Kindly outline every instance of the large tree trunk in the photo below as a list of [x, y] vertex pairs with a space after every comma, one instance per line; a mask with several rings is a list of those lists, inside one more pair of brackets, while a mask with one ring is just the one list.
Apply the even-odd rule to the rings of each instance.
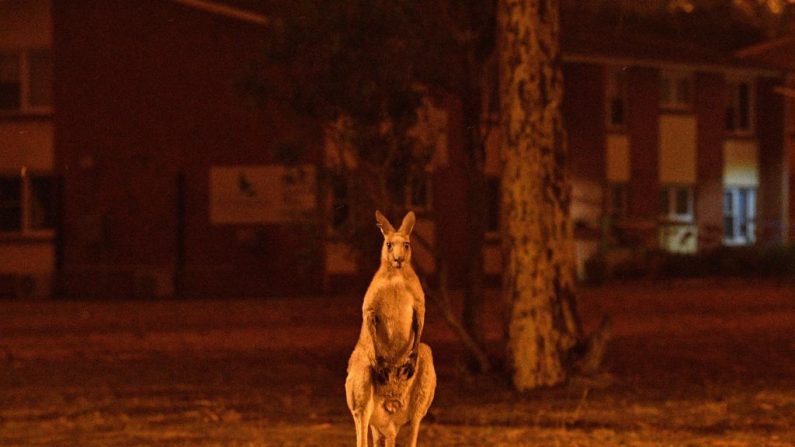
[[520, 390], [559, 384], [566, 380], [571, 364], [569, 353], [581, 339], [581, 330], [575, 306], [575, 279], [573, 233], [569, 214], [570, 188], [567, 176], [567, 151], [561, 113], [563, 87], [559, 46], [559, 6], [557, 0], [499, 0], [500, 97], [501, 101], [504, 169], [502, 179], [502, 240], [504, 256], [504, 294], [508, 304], [507, 353], [515, 387]]

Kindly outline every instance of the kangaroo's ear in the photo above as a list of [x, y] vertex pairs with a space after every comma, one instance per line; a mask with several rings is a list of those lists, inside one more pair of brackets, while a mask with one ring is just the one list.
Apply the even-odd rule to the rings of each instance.
[[376, 210], [375, 215], [377, 225], [381, 231], [384, 236], [388, 236], [390, 234], [395, 232], [395, 230], [391, 223], [388, 220], [380, 211]]
[[410, 235], [412, 231], [415, 224], [415, 215], [413, 211], [409, 211], [404, 218], [398, 232], [408, 235]]

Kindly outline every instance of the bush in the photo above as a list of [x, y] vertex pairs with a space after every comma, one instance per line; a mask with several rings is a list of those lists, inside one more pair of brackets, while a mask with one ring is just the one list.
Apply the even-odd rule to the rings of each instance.
[[662, 276], [667, 277], [737, 276], [744, 277], [783, 277], [795, 275], [795, 245], [777, 245], [760, 247], [720, 247], [702, 252], [694, 255], [668, 254], [664, 255], [659, 271]]

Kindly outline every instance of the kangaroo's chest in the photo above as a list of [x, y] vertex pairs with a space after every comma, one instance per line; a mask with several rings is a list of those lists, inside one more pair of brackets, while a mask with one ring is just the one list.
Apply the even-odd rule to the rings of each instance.
[[377, 341], [391, 355], [400, 356], [413, 341], [414, 298], [410, 290], [403, 284], [399, 282], [389, 283], [375, 291], [372, 309], [377, 319], [376, 327]]

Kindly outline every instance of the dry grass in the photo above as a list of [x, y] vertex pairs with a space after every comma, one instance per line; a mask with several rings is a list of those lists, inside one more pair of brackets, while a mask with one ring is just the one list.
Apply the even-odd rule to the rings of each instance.
[[[358, 334], [360, 297], [317, 297], [273, 300], [132, 302], [0, 302], [0, 445], [5, 446], [341, 446], [354, 444], [353, 424], [345, 406], [343, 387], [346, 360]], [[586, 327], [593, 329], [603, 314], [612, 314], [615, 335], [606, 357], [606, 373], [596, 378], [576, 379], [568, 386], [516, 396], [499, 375], [474, 380], [461, 372], [459, 346], [431, 305], [425, 340], [433, 347], [439, 379], [437, 397], [419, 438], [424, 446], [795, 446], [795, 291], [785, 284], [720, 281], [668, 283], [629, 283], [582, 290], [581, 309]], [[488, 319], [494, 345], [499, 331], [495, 293]]]

